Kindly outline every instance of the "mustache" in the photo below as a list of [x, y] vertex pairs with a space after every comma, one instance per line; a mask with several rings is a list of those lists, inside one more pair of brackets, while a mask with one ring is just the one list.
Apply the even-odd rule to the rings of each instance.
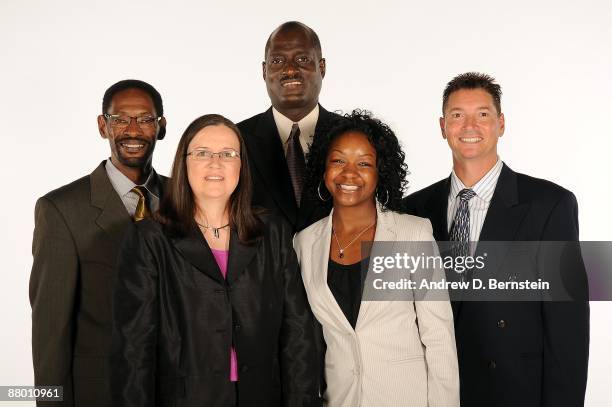
[[281, 75], [280, 80], [282, 82], [297, 80], [304, 82], [302, 76], [298, 74], [294, 75], [289, 75], [283, 74], [285, 75]]
[[146, 139], [137, 137], [126, 137], [119, 139], [115, 140], [115, 144], [125, 143], [128, 142], [141, 144], [150, 145], [150, 141]]

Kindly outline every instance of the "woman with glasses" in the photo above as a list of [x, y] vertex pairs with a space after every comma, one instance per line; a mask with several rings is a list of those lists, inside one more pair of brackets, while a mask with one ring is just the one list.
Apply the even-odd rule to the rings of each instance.
[[[459, 384], [452, 311], [446, 291], [437, 294], [438, 301], [422, 301], [409, 290], [404, 296], [392, 291], [375, 291], [371, 284], [383, 274], [369, 275], [368, 264], [387, 248], [405, 247], [406, 242], [425, 242], [425, 246], [434, 247], [431, 224], [425, 219], [398, 213], [406, 181], [405, 156], [394, 133], [389, 127], [365, 113], [355, 111], [334, 123], [327, 136], [311, 147], [307, 171], [307, 187], [311, 193], [332, 207], [331, 214], [298, 234], [294, 240], [310, 305], [322, 329], [324, 368], [324, 399], [329, 407], [377, 406], [459, 407]], [[394, 256], [394, 251], [388, 248], [386, 256]], [[381, 243], [376, 242], [397, 242], [392, 245]], [[438, 278], [442, 270], [436, 271]]]
[[205, 115], [191, 123], [180, 140], [166, 194], [157, 215], [134, 224], [124, 240], [118, 262], [118, 273], [113, 300], [114, 325], [111, 362], [113, 406], [319, 406], [316, 358], [311, 316], [292, 244], [291, 228], [272, 216], [254, 211], [251, 207], [251, 183], [245, 147], [237, 126], [220, 115]]

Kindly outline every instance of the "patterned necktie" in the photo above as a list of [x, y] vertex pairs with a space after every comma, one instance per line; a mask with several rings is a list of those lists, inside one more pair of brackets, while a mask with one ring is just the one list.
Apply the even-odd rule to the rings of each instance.
[[455, 215], [450, 232], [450, 241], [456, 242], [451, 247], [451, 253], [453, 257], [465, 257], [470, 255], [470, 216], [468, 202], [477, 194], [471, 189], [462, 189], [459, 193], [460, 202], [455, 214]]
[[291, 130], [288, 141], [286, 156], [287, 163], [293, 188], [296, 202], [299, 208], [303, 183], [303, 179], [305, 172], [305, 162], [304, 153], [300, 141], [300, 131], [298, 123], [294, 123]]
[[146, 198], [147, 190], [142, 186], [137, 186], [130, 190], [139, 196], [139, 198], [133, 218], [133, 220], [136, 222], [143, 220], [145, 218], [150, 216], [150, 212], [148, 206]]

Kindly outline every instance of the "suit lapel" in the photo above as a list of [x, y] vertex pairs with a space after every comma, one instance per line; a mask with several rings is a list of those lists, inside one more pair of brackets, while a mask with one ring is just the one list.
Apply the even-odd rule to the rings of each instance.
[[316, 233], [316, 237], [312, 249], [312, 253], [317, 253], [321, 255], [313, 258], [313, 267], [314, 271], [312, 275], [315, 291], [321, 300], [321, 302], [329, 317], [333, 320], [335, 326], [343, 328], [346, 333], [354, 333], [354, 331], [334, 297], [327, 283], [330, 244], [331, 242], [332, 218], [331, 212], [325, 223], [321, 224]]
[[[377, 253], [377, 247], [376, 242], [396, 242], [397, 237], [395, 229], [392, 212], [382, 212], [380, 205], [377, 203], [377, 224], [373, 244], [370, 253], [370, 263], [373, 257], [395, 252], [395, 245], [391, 246], [385, 245], [381, 248], [383, 253]], [[388, 305], [388, 302], [374, 301], [365, 301], [362, 299], [359, 311], [355, 330], [357, 330], [366, 323], [368, 322], [370, 314], [375, 318], [376, 313], [372, 313], [372, 309]], [[365, 284], [370, 283], [367, 274]], [[368, 263], [368, 273], [371, 268]], [[363, 292], [367, 292], [365, 286]]]
[[[529, 204], [519, 203], [517, 179], [516, 173], [504, 164], [496, 186], [495, 191], [488, 210], [478, 242], [487, 241], [506, 242], [515, 240], [517, 232], [529, 209]], [[508, 248], [507, 244], [497, 245], [487, 245], [487, 252], [488, 261], [487, 268], [489, 272], [496, 272], [504, 258]], [[484, 249], [479, 242], [476, 251], [476, 256], [481, 255]], [[496, 253], [491, 253], [492, 249]]]
[[449, 239], [447, 219], [448, 201], [448, 196], [450, 192], [450, 177], [438, 183], [438, 185], [431, 195], [426, 205], [427, 217], [431, 220], [434, 236], [437, 241], [446, 241]]
[[177, 249], [189, 263], [205, 274], [221, 284], [225, 284], [225, 280], [217, 263], [211, 251], [200, 230], [195, 226], [187, 236], [178, 236], [171, 239]]
[[229, 251], [229, 256], [227, 274], [227, 280], [230, 285], [233, 285], [245, 271], [248, 264], [252, 261], [258, 250], [258, 244], [251, 245], [251, 246], [244, 244], [239, 241], [237, 233], [232, 228], [230, 236]]
[[250, 156], [262, 177], [267, 189], [287, 217], [294, 223], [297, 215], [297, 206], [295, 202], [291, 181], [282, 145], [276, 124], [273, 117], [272, 108], [270, 108], [261, 116], [257, 124], [253, 137], [247, 137], [245, 141], [250, 146], [249, 151], [257, 153]]
[[[321, 207], [321, 203], [318, 197], [309, 195], [309, 192], [305, 188], [302, 193], [300, 207], [298, 213], [298, 218], [296, 222], [296, 229], [299, 230], [310, 225], [313, 221], [313, 213], [317, 207]], [[327, 130], [327, 126], [332, 118], [332, 114], [319, 105], [319, 114], [312, 143], [313, 145], [319, 141]], [[315, 221], [319, 219], [314, 219]]]
[[90, 175], [91, 189], [91, 204], [101, 210], [95, 222], [99, 227], [105, 231], [118, 248], [123, 238], [126, 228], [130, 225], [132, 221], [121, 199], [114, 189], [108, 177], [103, 161]]

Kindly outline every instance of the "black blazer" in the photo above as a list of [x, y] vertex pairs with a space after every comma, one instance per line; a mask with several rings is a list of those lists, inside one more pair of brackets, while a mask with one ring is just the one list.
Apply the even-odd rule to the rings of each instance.
[[[461, 302], [453, 304], [460, 376], [461, 405], [472, 407], [506, 406], [510, 407], [561, 406], [583, 406], [587, 379], [589, 336], [589, 309], [587, 300], [573, 302]], [[571, 192], [551, 182], [516, 173], [504, 164], [480, 235], [480, 241], [578, 241], [578, 222], [576, 198]], [[450, 186], [450, 177], [404, 198], [405, 212], [431, 219], [435, 240], [448, 241], [447, 208]], [[573, 286], [578, 288], [579, 296], [584, 299], [588, 292], [585, 269], [580, 256], [570, 269]]]
[[[265, 217], [265, 234], [259, 242], [251, 247], [238, 242], [235, 232], [231, 231], [227, 276], [225, 280], [202, 234], [196, 229], [188, 236], [176, 236], [153, 220], [137, 222], [124, 239], [118, 262], [118, 275], [113, 298], [113, 315], [114, 323], [111, 360], [113, 407], [194, 406], [319, 406], [316, 358], [313, 333], [313, 317], [310, 311], [292, 243], [292, 233], [289, 226], [278, 218]], [[230, 382], [230, 346], [235, 345], [239, 367], [238, 385]]]
[[[295, 233], [328, 215], [330, 209], [322, 205], [317, 196], [310, 196], [304, 191], [299, 209], [295, 201], [291, 180], [281, 141], [273, 115], [271, 107], [265, 112], [254, 116], [237, 124], [247, 146], [253, 183], [253, 204], [274, 211], [283, 217], [293, 228]], [[314, 145], [325, 131], [332, 120], [339, 115], [329, 112], [319, 105], [319, 115], [313, 141]]]
[[[112, 288], [116, 272], [116, 259], [123, 236], [132, 221], [121, 199], [112, 186], [102, 162], [91, 174], [46, 194], [37, 201], [35, 212], [35, 226], [32, 249], [34, 257], [30, 279], [30, 300], [32, 308], [32, 345], [35, 385], [60, 385], [64, 387], [63, 402], [38, 401], [38, 406], [89, 407], [111, 407], [109, 359], [112, 327], [111, 310]], [[161, 192], [167, 178], [157, 175], [157, 182]]]

